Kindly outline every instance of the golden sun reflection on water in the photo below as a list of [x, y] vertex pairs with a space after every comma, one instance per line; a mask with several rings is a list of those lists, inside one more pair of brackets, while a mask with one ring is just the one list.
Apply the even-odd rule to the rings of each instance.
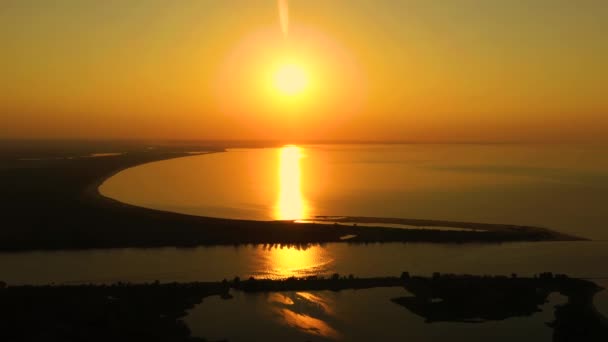
[[321, 336], [332, 339], [339, 339], [341, 334], [329, 325], [329, 324], [322, 320], [305, 314], [299, 313], [285, 308], [275, 309], [280, 314], [284, 320], [285, 324], [310, 334]]
[[[277, 200], [274, 210], [274, 217], [278, 220], [299, 220], [307, 217], [309, 210], [307, 202], [302, 192], [302, 171], [300, 162], [304, 156], [303, 149], [294, 145], [287, 145], [278, 150], [278, 193]], [[263, 276], [278, 279], [294, 276], [299, 277], [322, 274], [327, 272], [326, 266], [332, 262], [323, 249], [318, 246], [309, 246], [305, 248], [297, 248], [293, 246], [271, 246], [261, 251], [260, 256], [264, 259], [265, 269]]]
[[284, 324], [308, 334], [319, 336], [330, 339], [341, 339], [341, 333], [333, 327], [331, 323], [334, 313], [332, 307], [336, 305], [330, 298], [321, 294], [316, 294], [308, 292], [287, 292], [289, 293], [271, 294], [268, 298], [268, 302], [273, 306], [273, 310], [277, 315], [278, 322]]
[[[289, 295], [282, 294], [269, 297], [269, 301], [277, 306], [273, 309], [281, 318], [282, 323], [307, 333], [331, 339], [338, 339], [342, 336], [321, 317], [314, 317], [311, 312], [301, 311], [302, 309], [311, 308], [321, 309], [324, 316], [333, 314], [330, 302], [314, 294], [306, 292], [299, 292]], [[328, 272], [327, 267], [333, 260], [326, 255], [324, 249], [318, 246], [303, 248], [298, 248], [291, 246], [271, 246], [260, 252], [264, 259], [265, 267], [264, 277], [282, 279], [293, 276], [300, 277], [323, 274]], [[308, 213], [307, 204], [302, 192], [302, 174], [300, 162], [304, 155], [301, 148], [291, 145], [279, 149], [279, 185], [278, 198], [275, 207], [275, 220], [296, 220], [306, 218]]]
[[325, 314], [329, 315], [333, 315], [334, 313], [333, 307], [335, 304], [327, 298], [308, 292], [296, 292], [296, 296], [306, 301], [319, 307]]
[[308, 210], [306, 201], [302, 193], [302, 175], [300, 161], [304, 156], [301, 148], [293, 145], [289, 145], [279, 149], [279, 190], [278, 199], [275, 208], [275, 219], [280, 220], [294, 220], [306, 218]]
[[259, 252], [265, 266], [263, 274], [257, 274], [257, 276], [261, 276], [265, 278], [282, 279], [293, 276], [298, 277], [302, 277], [314, 275], [328, 274], [331, 271], [327, 268], [333, 261], [324, 249], [318, 246], [312, 246], [304, 249], [292, 247], [271, 247]]

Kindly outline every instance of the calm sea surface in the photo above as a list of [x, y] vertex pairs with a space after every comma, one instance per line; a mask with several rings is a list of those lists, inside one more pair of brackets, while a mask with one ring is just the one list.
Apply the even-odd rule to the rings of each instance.
[[[508, 274], [515, 272], [523, 276], [545, 271], [566, 273], [576, 277], [590, 277], [601, 286], [608, 287], [605, 262], [608, 258], [608, 242], [545, 242], [541, 243], [518, 243], [497, 245], [383, 244], [360, 245], [334, 244], [304, 248], [273, 246], [203, 247], [188, 249], [166, 248], [14, 253], [0, 254], [1, 278], [12, 284], [81, 283], [103, 283], [119, 281], [145, 282], [158, 279], [165, 282], [230, 279], [235, 276], [281, 278], [293, 275], [328, 274], [334, 273], [370, 276], [398, 275], [405, 269], [415, 274], [430, 275], [433, 271], [480, 274]], [[248, 294], [233, 292], [234, 299], [208, 298], [189, 312], [186, 320], [195, 335], [213, 340], [228, 339], [232, 341], [269, 340], [312, 341], [343, 340], [348, 341], [391, 340], [409, 338], [418, 341], [466, 340], [477, 341], [495, 340], [500, 341], [550, 341], [552, 332], [545, 324], [553, 319], [553, 306], [566, 300], [558, 295], [553, 295], [550, 302], [542, 307], [543, 311], [532, 316], [478, 324], [448, 323], [425, 323], [424, 319], [393, 303], [390, 299], [407, 295], [405, 290], [397, 288], [380, 288], [368, 290], [334, 292], [324, 291]], [[608, 315], [608, 291], [602, 291], [595, 297], [595, 305], [604, 315]]]
[[205, 216], [264, 220], [309, 218], [316, 215], [415, 218], [515, 224], [543, 226], [593, 239], [608, 240], [608, 211], [605, 204], [608, 197], [608, 149], [589, 146], [495, 145], [331, 145], [327, 146], [287, 146], [282, 148], [234, 150], [227, 152], [163, 161], [140, 166], [121, 172], [103, 184], [100, 190], [104, 195], [128, 203], [151, 208]]
[[[399, 146], [291, 146], [278, 149], [237, 150], [152, 163], [123, 171], [104, 183], [101, 189], [104, 195], [135, 205], [192, 214], [265, 220], [310, 218], [316, 215], [348, 215], [440, 219], [544, 226], [594, 239], [590, 242], [511, 243], [498, 245], [384, 244], [354, 245], [344, 243], [306, 246], [262, 246], [137, 249], [10, 253], [0, 253], [0, 279], [12, 284], [27, 284], [133, 281], [201, 281], [250, 276], [275, 278], [335, 273], [368, 276], [398, 275], [403, 271], [424, 275], [438, 272], [527, 275], [547, 271], [592, 278], [601, 285], [608, 288], [608, 234], [605, 201], [608, 196], [608, 161], [602, 148], [488, 145], [406, 145]], [[418, 341], [459, 340], [482, 341], [550, 341], [552, 332], [544, 323], [553, 320], [553, 306], [565, 299], [555, 294], [541, 312], [532, 316], [479, 324], [429, 323], [389, 300], [408, 294], [401, 288], [380, 289], [335, 292], [325, 291], [246, 295], [235, 291], [233, 300], [209, 298], [192, 310], [186, 320], [195, 335], [214, 340], [227, 338], [231, 341], [268, 340], [340, 340], [355, 341], [411, 339]], [[596, 296], [596, 307], [608, 315], [608, 290]]]

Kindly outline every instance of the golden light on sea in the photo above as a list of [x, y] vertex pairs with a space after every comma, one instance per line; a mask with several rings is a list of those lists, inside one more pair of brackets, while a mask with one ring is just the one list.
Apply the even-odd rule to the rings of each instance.
[[285, 279], [293, 276], [298, 277], [303, 277], [315, 275], [324, 275], [332, 272], [331, 265], [334, 259], [328, 254], [326, 250], [319, 246], [309, 246], [304, 248], [300, 248], [292, 246], [278, 246], [268, 246], [262, 249], [258, 249], [258, 257], [263, 267], [263, 277], [274, 279]]
[[296, 146], [289, 145], [279, 149], [279, 191], [277, 203], [275, 207], [275, 219], [280, 220], [296, 220], [306, 218], [308, 210], [306, 201], [302, 193], [302, 175], [300, 161], [303, 157], [302, 149]]
[[317, 260], [317, 251], [313, 249], [304, 251], [291, 247], [284, 248], [276, 248], [271, 251], [269, 261], [271, 261], [269, 267], [278, 278], [286, 278], [292, 276], [298, 276], [302, 274], [307, 274], [310, 269], [314, 268], [319, 260]]

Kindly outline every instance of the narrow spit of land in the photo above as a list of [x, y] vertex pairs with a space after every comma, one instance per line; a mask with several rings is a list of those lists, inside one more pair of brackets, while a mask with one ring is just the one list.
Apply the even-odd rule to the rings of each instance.
[[[349, 243], [390, 242], [424, 242], [455, 243], [478, 242], [494, 243], [518, 241], [580, 240], [580, 238], [563, 234], [543, 228], [452, 222], [404, 220], [408, 224], [464, 227], [472, 230], [455, 231], [436, 229], [401, 229], [357, 226], [346, 220], [335, 225], [270, 221], [271, 222], [223, 219], [193, 216], [148, 209], [129, 205], [101, 196], [97, 187], [106, 179], [124, 169], [151, 162], [193, 155], [190, 151], [223, 152], [223, 148], [216, 146], [142, 146], [115, 147], [111, 150], [88, 147], [75, 152], [47, 151], [39, 147], [22, 152], [0, 151], [0, 207], [2, 211], [2, 228], [0, 232], [0, 251], [108, 248], [217, 245], [226, 244], [300, 244], [342, 242], [346, 236]], [[115, 155], [107, 152], [123, 152]], [[365, 218], [356, 218], [360, 222]]]
[[548, 325], [554, 329], [554, 341], [605, 341], [608, 336], [608, 325], [605, 317], [598, 313], [593, 304], [593, 296], [602, 289], [592, 282], [549, 273], [529, 278], [497, 276], [447, 275], [435, 274], [431, 277], [411, 276], [405, 271], [400, 277], [358, 278], [353, 276], [343, 277], [337, 274], [329, 278], [315, 277], [274, 280], [239, 279], [210, 283], [171, 283], [58, 286], [8, 286], [0, 283], [0, 339], [7, 341], [67, 340], [110, 341], [204, 341], [193, 337], [183, 320], [189, 309], [202, 302], [203, 298], [216, 295], [226, 299], [232, 298], [230, 291], [243, 291], [248, 293], [296, 291], [335, 291], [381, 287], [402, 287], [408, 291], [401, 297], [390, 300], [430, 322], [485, 322], [532, 315], [539, 311], [551, 293], [557, 292], [568, 298], [568, 302], [555, 308], [555, 320]]

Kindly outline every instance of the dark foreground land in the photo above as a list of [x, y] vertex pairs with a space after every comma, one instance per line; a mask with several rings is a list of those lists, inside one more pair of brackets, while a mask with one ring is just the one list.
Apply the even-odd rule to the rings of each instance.
[[309, 277], [305, 279], [267, 280], [238, 280], [209, 283], [134, 284], [59, 286], [30, 286], [0, 287], [0, 340], [7, 341], [204, 341], [190, 336], [190, 331], [183, 321], [187, 311], [207, 297], [217, 295], [230, 300], [230, 290], [247, 292], [310, 291], [360, 289], [379, 287], [404, 287], [411, 295], [391, 300], [425, 319], [429, 322], [482, 322], [531, 315], [539, 311], [539, 306], [545, 303], [549, 294], [557, 292], [569, 298], [565, 304], [556, 306], [554, 321], [547, 324], [554, 329], [553, 341], [608, 341], [608, 324], [606, 318], [599, 314], [593, 306], [593, 296], [602, 289], [591, 282], [548, 273], [532, 278], [500, 277], [436, 274], [431, 277], [415, 277], [405, 273], [400, 277], [370, 278], [341, 277], [337, 274], [329, 278]]
[[[474, 229], [470, 231], [459, 231], [416, 229], [396, 229], [373, 227], [358, 227], [347, 221], [334, 225], [249, 221], [198, 217], [152, 210], [124, 204], [98, 195], [97, 187], [107, 178], [124, 169], [149, 162], [191, 155], [191, 151], [222, 152], [222, 148], [215, 145], [168, 145], [152, 146], [132, 143], [103, 145], [66, 143], [50, 146], [34, 144], [23, 147], [5, 145], [0, 151], [0, 209], [2, 222], [0, 232], [0, 250], [69, 249], [213, 245], [218, 244], [250, 244], [267, 243], [298, 244], [339, 242], [347, 235], [350, 243], [385, 242], [441, 242], [446, 243], [569, 240], [580, 239], [542, 228], [517, 226], [419, 220], [400, 220], [408, 224], [420, 225], [451, 226]], [[120, 156], [88, 157], [90, 153], [123, 152]]]

